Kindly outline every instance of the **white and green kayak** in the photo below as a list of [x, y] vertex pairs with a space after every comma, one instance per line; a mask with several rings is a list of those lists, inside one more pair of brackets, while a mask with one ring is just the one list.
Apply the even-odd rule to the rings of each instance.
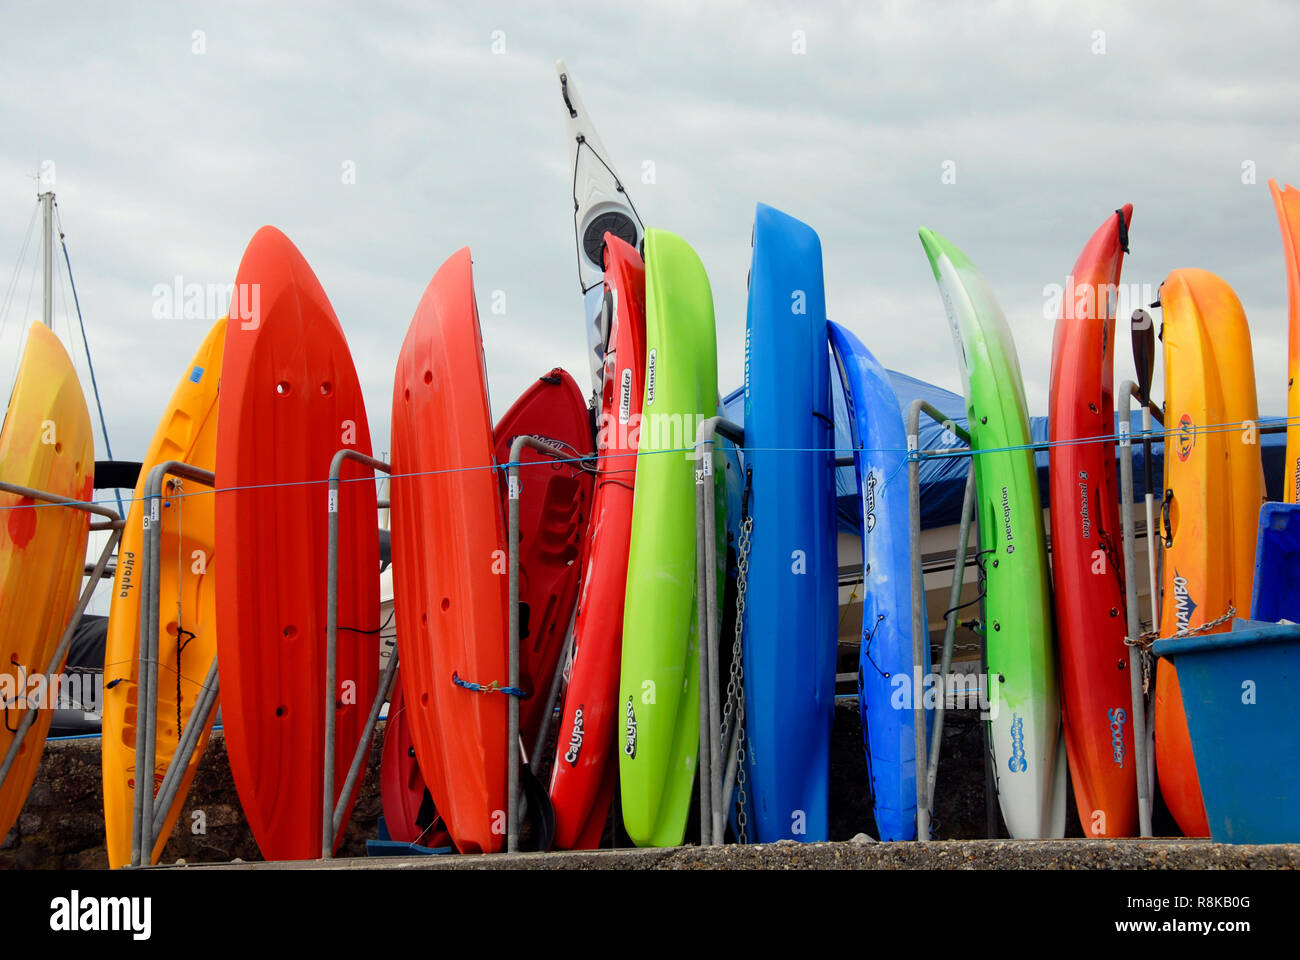
[[988, 667], [989, 731], [1000, 806], [1009, 834], [1015, 839], [1064, 836], [1067, 765], [1058, 690], [1046, 539], [1022, 378], [1011, 330], [986, 281], [962, 251], [938, 234], [921, 228], [920, 237], [938, 283], [951, 326], [965, 392], [976, 470], [981, 563], [987, 573], [984, 624]]

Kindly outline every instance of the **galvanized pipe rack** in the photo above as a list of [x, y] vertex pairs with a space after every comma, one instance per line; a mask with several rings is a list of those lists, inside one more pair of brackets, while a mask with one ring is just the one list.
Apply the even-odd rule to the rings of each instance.
[[[137, 677], [136, 760], [131, 866], [150, 864], [156, 836], [179, 786], [181, 776], [199, 739], [195, 726], [202, 730], [216, 697], [216, 658], [210, 665], [205, 686], [192, 711], [189, 726], [181, 741], [161, 784], [158, 799], [154, 800], [153, 782], [156, 757], [156, 730], [158, 671], [158, 643], [161, 566], [161, 503], [164, 480], [169, 475], [214, 488], [215, 478], [212, 472], [175, 460], [158, 463], [147, 475], [143, 496], [139, 636]], [[181, 746], [188, 748], [183, 756]]]
[[[569, 459], [565, 454], [537, 437], [522, 434], [512, 440], [507, 471], [509, 576], [509, 687], [517, 689], [519, 685], [519, 538], [519, 514], [521, 487], [519, 472], [521, 453], [526, 448], [557, 460]], [[518, 852], [519, 836], [520, 786], [519, 697], [512, 694], [508, 697], [507, 750], [507, 853]], [[560, 685], [552, 683], [551, 693], [553, 697], [558, 695]]]
[[[346, 447], [337, 451], [331, 461], [328, 492], [328, 538], [324, 770], [322, 790], [322, 860], [329, 860], [343, 823], [343, 817], [357, 785], [382, 705], [387, 700], [399, 660], [399, 651], [395, 646], [379, 684], [337, 801], [334, 801], [335, 751], [337, 736], [336, 715], [339, 521], [341, 472], [344, 462], [350, 460], [386, 474], [391, 474], [391, 466], [381, 460]], [[348, 482], [374, 482], [372, 477]]]
[[[716, 534], [716, 504], [713, 461], [716, 434], [720, 434], [738, 446], [744, 446], [744, 432], [742, 427], [720, 416], [714, 416], [703, 421], [698, 427], [695, 446], [696, 470], [697, 637], [700, 694], [700, 730], [698, 770], [700, 795], [701, 845], [723, 844], [726, 821], [724, 796], [729, 798], [735, 781], [737, 762], [738, 724], [729, 732], [725, 784], [722, 764], [723, 748], [720, 729], [722, 707], [718, 687], [720, 672], [719, 658], [720, 620], [717, 595]], [[735, 691], [736, 697], [743, 696], [743, 691]]]
[[[919, 468], [921, 455], [950, 455], [974, 452], [970, 450], [919, 451], [919, 423], [922, 412], [970, 446], [970, 434], [931, 404], [919, 398], [909, 406], [907, 426], [910, 543], [911, 549], [913, 677], [924, 662], [929, 639], [925, 602], [923, 560], [920, 545], [920, 491]], [[943, 707], [946, 697], [940, 673], [940, 703], [935, 732], [935, 749], [933, 758], [927, 757], [926, 718], [922, 690], [913, 689], [913, 713], [915, 760], [917, 840], [930, 840], [931, 799], [928, 790], [937, 777], [939, 736], [942, 729]], [[949, 606], [955, 608], [964, 581], [965, 559], [975, 495], [974, 464], [972, 459], [967, 478], [951, 596], [955, 599]], [[955, 609], [947, 616], [942, 664], [950, 663], [956, 625]]]
[[[954, 572], [948, 606], [945, 613], [945, 633], [940, 668], [936, 675], [938, 683], [938, 698], [931, 735], [925, 781], [924, 803], [927, 838], [933, 811], [934, 795], [945, 715], [947, 695], [946, 685], [950, 668], [960, 605], [960, 596], [963, 588], [968, 546], [976, 496], [975, 467], [972, 459], [967, 475], [954, 564]], [[920, 553], [919, 530], [912, 541], [913, 566], [921, 565]], [[921, 806], [918, 806], [918, 832]]]

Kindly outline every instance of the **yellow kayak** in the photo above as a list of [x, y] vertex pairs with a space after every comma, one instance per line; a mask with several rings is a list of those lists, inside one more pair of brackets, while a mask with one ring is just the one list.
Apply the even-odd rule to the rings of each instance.
[[[53, 713], [44, 681], [32, 681], [46, 670], [72, 614], [81, 587], [90, 520], [88, 512], [42, 504], [7, 493], [0, 493], [0, 636], [4, 636], [0, 670], [0, 699], [4, 705], [5, 722], [0, 727], [0, 757], [8, 755], [23, 714], [27, 695], [41, 696], [41, 705], [0, 791], [0, 838], [7, 834], [17, 819], [35, 777]], [[40, 323], [32, 324], [0, 435], [0, 480], [70, 498], [90, 500], [93, 491], [94, 443], [87, 406], [71, 359], [53, 332]]]
[[[106, 843], [111, 867], [130, 864], [133, 826], [139, 633], [143, 495], [148, 473], [160, 462], [178, 460], [209, 471], [214, 467], [217, 430], [218, 394], [227, 319], [223, 318], [212, 327], [173, 394], [145, 457], [120, 545], [105, 651], [102, 754]], [[163, 499], [161, 544], [158, 689], [154, 791], [160, 786], [216, 651], [214, 572], [214, 494], [203, 486], [169, 478], [164, 485], [164, 494], [184, 494]], [[156, 863], [171, 835], [205, 748], [216, 711], [214, 704], [151, 854]]]

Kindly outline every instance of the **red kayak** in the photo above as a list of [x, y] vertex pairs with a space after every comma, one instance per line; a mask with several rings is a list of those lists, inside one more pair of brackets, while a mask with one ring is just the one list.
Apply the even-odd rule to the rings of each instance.
[[[532, 694], [521, 702], [520, 720], [523, 743], [530, 747], [537, 733], [577, 599], [580, 547], [586, 536], [593, 486], [592, 476], [576, 462], [591, 452], [591, 424], [580, 390], [569, 374], [557, 368], [531, 385], [503, 417], [494, 431], [496, 458], [502, 464], [508, 462], [511, 442], [518, 435], [543, 436], [565, 452], [567, 462], [562, 463], [528, 449], [521, 455], [520, 536], [520, 602], [530, 611], [521, 620], [520, 687]], [[391, 702], [382, 763], [381, 786], [386, 825], [393, 839], [431, 845], [417, 821], [427, 791], [413, 748], [401, 685], [402, 664]], [[505, 496], [504, 470], [502, 474], [501, 497]]]
[[[223, 559], [216, 583], [218, 656], [225, 741], [236, 789], [255, 840], [267, 860], [318, 858], [321, 853], [325, 715], [325, 648], [329, 469], [334, 453], [344, 445], [370, 456], [371, 444], [360, 386], [339, 321], [305, 258], [279, 230], [264, 226], [251, 240], [237, 272], [235, 295], [247, 316], [237, 317], [234, 304], [225, 339], [216, 457], [215, 550]], [[340, 494], [338, 624], [337, 659], [335, 790], [337, 798], [376, 693], [379, 652], [379, 567], [376, 495], [372, 472], [350, 462], [343, 471]]]
[[642, 260], [633, 247], [610, 233], [605, 234], [604, 314], [607, 326], [605, 362], [597, 438], [598, 469], [590, 532], [585, 548], [583, 585], [575, 623], [575, 639], [550, 788], [556, 820], [555, 846], [562, 849], [588, 849], [598, 846], [607, 817], [617, 768], [612, 751], [619, 720], [617, 707], [623, 616], [639, 428], [644, 390], [645, 356], [645, 272]]
[[[442, 830], [431, 800], [426, 803], [429, 794], [417, 763], [414, 745], [406, 718], [400, 663], [395, 679], [387, 717], [380, 772], [381, 800], [386, 828], [391, 839], [430, 847], [441, 847], [450, 844], [450, 837]], [[426, 819], [422, 822], [422, 811]]]
[[[562, 455], [560, 461], [526, 447], [520, 456], [520, 687], [531, 695], [520, 703], [520, 732], [525, 747], [530, 752], [546, 707], [552, 681], [566, 639], [578, 593], [580, 566], [578, 562], [587, 531], [593, 491], [593, 475], [578, 462], [593, 452], [590, 417], [580, 389], [569, 373], [557, 368], [533, 383], [506, 412], [493, 431], [497, 464], [508, 464], [513, 440], [520, 435], [538, 436]], [[506, 470], [499, 471], [503, 504], [507, 495]]]
[[508, 685], [508, 580], [495, 560], [506, 557], [506, 527], [497, 475], [481, 335], [473, 288], [470, 250], [463, 247], [442, 265], [424, 292], [401, 348], [394, 385], [392, 419], [391, 538], [395, 604], [407, 718], [420, 770], [453, 841], [461, 852], [496, 852], [505, 838], [507, 695], [497, 690]]
[[[1115, 329], [1115, 290], [1119, 282], [1133, 206], [1127, 204], [1108, 218], [1089, 240], [1071, 272], [1073, 289], [1066, 289], [1055, 330], [1050, 389], [1050, 515], [1055, 604], [1061, 661], [1062, 706], [1068, 759], [1079, 816], [1086, 835], [1120, 837], [1137, 835], [1138, 822], [1128, 650], [1124, 641], [1126, 628], [1124, 576], [1116, 467], [1113, 370]], [[1086, 443], [1087, 438], [1112, 438]]]

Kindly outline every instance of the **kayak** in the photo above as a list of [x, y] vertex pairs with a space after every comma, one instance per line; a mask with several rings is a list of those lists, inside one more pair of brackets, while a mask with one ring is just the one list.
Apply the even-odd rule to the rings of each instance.
[[1290, 503], [1297, 503], [1300, 492], [1300, 190], [1288, 185], [1280, 189], [1274, 179], [1269, 184], [1276, 208], [1282, 235], [1284, 257], [1287, 273], [1289, 297], [1289, 328], [1287, 415], [1287, 468], [1284, 472], [1284, 501]]
[[1000, 807], [1010, 836], [1016, 839], [1062, 837], [1065, 826], [1066, 757], [1061, 721], [1045, 533], [1022, 378], [1013, 338], [1001, 309], [983, 277], [964, 253], [938, 234], [924, 228], [919, 232], [948, 313], [964, 388], [976, 473], [981, 558], [987, 575], [984, 618], [988, 668], [989, 730]]
[[[880, 840], [899, 841], [916, 839], [916, 754], [914, 710], [900, 709], [895, 700], [901, 677], [911, 690], [915, 664], [913, 651], [910, 520], [905, 427], [899, 404], [887, 372], [852, 332], [833, 321], [829, 325], [831, 347], [844, 388], [861, 512], [863, 575], [863, 607], [858, 674], [859, 704], [875, 823]], [[930, 646], [927, 639], [921, 671], [927, 677], [931, 673]]]
[[[385, 728], [380, 767], [381, 803], [386, 828], [392, 840], [411, 843], [419, 842], [423, 829], [419, 822], [428, 792], [417, 763], [409, 725], [406, 718], [406, 706], [402, 688], [402, 667], [399, 661], [391, 693]], [[431, 813], [432, 803], [430, 799], [428, 806]]]
[[640, 255], [627, 243], [609, 232], [605, 236], [603, 327], [609, 330], [597, 428], [597, 471], [590, 526], [582, 565], [583, 575], [549, 792], [556, 819], [555, 846], [560, 849], [589, 849], [599, 845], [617, 772], [613, 751], [618, 721], [618, 693], [626, 585], [645, 374], [645, 269]]
[[[675, 234], [651, 228], [645, 235], [647, 364], [625, 597], [619, 691], [619, 779], [623, 821], [630, 839], [639, 846], [677, 846], [683, 841], [695, 775], [700, 729], [696, 595], [697, 579], [694, 443], [699, 422], [716, 414], [718, 400], [716, 347], [712, 294], [703, 266], [693, 249]], [[722, 457], [716, 454], [703, 468], [711, 471], [717, 491], [718, 585], [724, 584], [726, 490]]]
[[393, 393], [391, 510], [394, 593], [407, 719], [420, 770], [448, 831], [461, 853], [498, 851], [506, 838], [507, 693], [495, 692], [508, 684], [508, 578], [506, 574], [506, 526], [494, 461], [494, 446], [481, 334], [473, 287], [470, 250], [463, 247], [440, 267], [421, 297], [400, 352]]
[[[1174, 270], [1161, 287], [1165, 373], [1165, 489], [1161, 521], [1164, 537], [1161, 622], [1164, 634], [1229, 632], [1235, 615], [1247, 613], [1251, 602], [1258, 519], [1265, 495], [1260, 445], [1242, 425], [1257, 424], [1258, 415], [1252, 347], [1246, 317], [1236, 294], [1220, 277], [1202, 270]], [[1154, 727], [1156, 768], [1162, 797], [1187, 836], [1210, 835], [1176, 671], [1171, 661], [1160, 659], [1157, 668]]]
[[[370, 456], [371, 445], [361, 388], [341, 326], [317, 278], [297, 248], [275, 227], [262, 227], [249, 243], [236, 276], [235, 291], [251, 291], [261, 304], [248, 320], [228, 322], [223, 356], [216, 453], [215, 550], [224, 571], [215, 580], [219, 677], [224, 736], [233, 778], [254, 839], [267, 860], [318, 858], [323, 844], [322, 788], [324, 771], [328, 524], [331, 502], [327, 482], [333, 455], [344, 446]], [[339, 540], [337, 661], [334, 801], [338, 797], [378, 689], [379, 573], [376, 494], [372, 471], [352, 461], [344, 467], [338, 500]]]
[[566, 131], [571, 161], [575, 236], [580, 286], [583, 294], [586, 317], [590, 368], [595, 396], [600, 398], [605, 367], [604, 354], [610, 336], [602, 324], [605, 263], [602, 252], [606, 234], [611, 234], [634, 248], [639, 247], [644, 233], [644, 226], [586, 110], [563, 60], [557, 60], [556, 65], [565, 112]]
[[[530, 752], [546, 709], [553, 678], [567, 638], [578, 595], [581, 552], [588, 528], [593, 488], [592, 476], [579, 461], [591, 455], [592, 439], [591, 422], [580, 390], [570, 375], [558, 367], [531, 384], [494, 427], [495, 458], [500, 465], [509, 463], [511, 442], [520, 434], [539, 437], [563, 456], [561, 461], [526, 447], [521, 453], [519, 506], [520, 540], [520, 687], [530, 694], [520, 703], [520, 735]], [[502, 502], [506, 503], [508, 479], [503, 469], [499, 474]]]
[[[154, 466], [173, 459], [210, 472], [215, 468], [219, 389], [227, 322], [223, 317], [210, 329], [173, 394], [144, 459], [120, 544], [106, 639], [102, 731], [102, 757], [106, 848], [112, 869], [131, 863], [134, 807], [138, 658], [142, 597], [139, 591], [145, 484]], [[155, 767], [153, 773], [155, 789], [161, 784], [217, 650], [215, 595], [215, 496], [209, 488], [172, 479], [164, 484], [165, 497], [161, 506], [160, 625]], [[218, 707], [214, 703], [161, 829], [157, 832], [152, 858], [157, 863], [174, 828], [203, 754]]]
[[752, 471], [749, 501], [752, 524], [743, 623], [743, 648], [748, 806], [757, 842], [828, 840], [829, 756], [834, 703], [838, 602], [833, 435], [827, 330], [820, 239], [808, 225], [761, 203], [755, 213], [746, 328], [745, 415], [746, 466]]
[[[0, 729], [0, 756], [7, 758], [24, 711], [19, 708], [29, 695], [43, 699], [0, 789], [0, 837], [6, 836], [17, 820], [34, 781], [54, 711], [49, 708], [48, 692], [30, 681], [47, 669], [74, 611], [82, 581], [90, 519], [86, 511], [40, 505], [31, 499], [0, 491], [4, 522], [0, 524], [0, 623], [4, 630], [6, 649], [0, 675], [5, 687], [6, 721]], [[86, 502], [92, 500], [94, 476], [94, 443], [86, 402], [72, 362], [56, 335], [41, 323], [31, 324], [0, 434], [0, 480]]]
[[1086, 835], [1104, 837], [1134, 836], [1139, 832], [1128, 650], [1126, 643], [1126, 606], [1114, 434], [1114, 391], [1115, 291], [1119, 283], [1133, 207], [1126, 205], [1107, 218], [1088, 241], [1073, 268], [1055, 330], [1049, 400], [1051, 533], [1054, 594], [1061, 663], [1062, 713], [1069, 766], [1079, 818]]

